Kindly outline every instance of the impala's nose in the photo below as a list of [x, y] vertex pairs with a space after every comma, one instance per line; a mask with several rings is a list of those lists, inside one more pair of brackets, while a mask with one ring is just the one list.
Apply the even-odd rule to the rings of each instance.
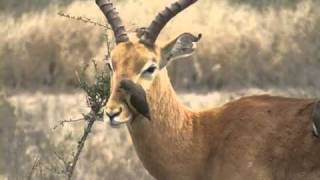
[[107, 108], [106, 114], [109, 118], [111, 120], [120, 115], [122, 111], [122, 108], [121, 107], [113, 110], [109, 110], [109, 112]]
[[105, 116], [108, 117], [109, 121], [110, 121], [110, 125], [114, 127], [117, 127], [122, 124], [126, 123], [126, 120], [124, 120], [124, 115], [122, 106], [118, 107], [120, 106], [116, 107], [110, 106], [111, 107], [107, 107], [105, 112]]
[[110, 124], [112, 125], [116, 125], [119, 120], [119, 118], [122, 112], [122, 108], [120, 107], [107, 107], [105, 113], [105, 114], [108, 118], [110, 120]]

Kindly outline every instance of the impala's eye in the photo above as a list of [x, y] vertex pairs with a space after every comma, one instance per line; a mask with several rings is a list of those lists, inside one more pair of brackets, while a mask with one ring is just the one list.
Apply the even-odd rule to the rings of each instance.
[[156, 65], [152, 65], [145, 70], [143, 72], [144, 75], [152, 75], [155, 71], [157, 68], [157, 66]]

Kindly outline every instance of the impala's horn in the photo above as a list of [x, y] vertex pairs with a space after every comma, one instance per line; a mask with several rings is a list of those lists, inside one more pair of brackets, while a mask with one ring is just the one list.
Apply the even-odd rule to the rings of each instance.
[[109, 1], [111, 0], [96, 0], [96, 4], [98, 5], [105, 16], [106, 16], [107, 20], [111, 26], [112, 29], [114, 33], [116, 42], [118, 44], [122, 42], [126, 42], [130, 40], [129, 39], [126, 31], [124, 26], [123, 25], [118, 13], [114, 7], [113, 6], [112, 2]]
[[152, 22], [148, 28], [146, 28], [144, 33], [141, 37], [139, 41], [146, 45], [150, 47], [153, 47], [155, 42], [156, 41], [159, 34], [164, 27], [172, 18], [185, 9], [197, 1], [198, 0], [178, 0], [177, 2], [173, 3], [170, 7], [166, 7], [162, 12], [160, 12]]

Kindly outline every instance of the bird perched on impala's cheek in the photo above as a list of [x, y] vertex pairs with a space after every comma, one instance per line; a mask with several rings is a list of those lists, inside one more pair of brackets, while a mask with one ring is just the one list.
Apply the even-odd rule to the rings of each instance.
[[139, 85], [130, 80], [122, 80], [120, 83], [120, 89], [125, 95], [126, 101], [128, 105], [131, 109], [137, 111], [135, 112], [139, 113], [145, 117], [150, 120], [151, 119], [149, 111], [149, 107], [147, 101], [146, 94], [144, 90], [141, 85]]

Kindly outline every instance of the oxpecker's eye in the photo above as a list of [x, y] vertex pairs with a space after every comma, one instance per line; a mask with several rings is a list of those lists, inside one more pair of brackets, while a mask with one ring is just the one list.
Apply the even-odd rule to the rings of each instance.
[[150, 66], [145, 70], [143, 72], [144, 75], [152, 75], [155, 71], [157, 68], [157, 66], [156, 65], [152, 65]]

